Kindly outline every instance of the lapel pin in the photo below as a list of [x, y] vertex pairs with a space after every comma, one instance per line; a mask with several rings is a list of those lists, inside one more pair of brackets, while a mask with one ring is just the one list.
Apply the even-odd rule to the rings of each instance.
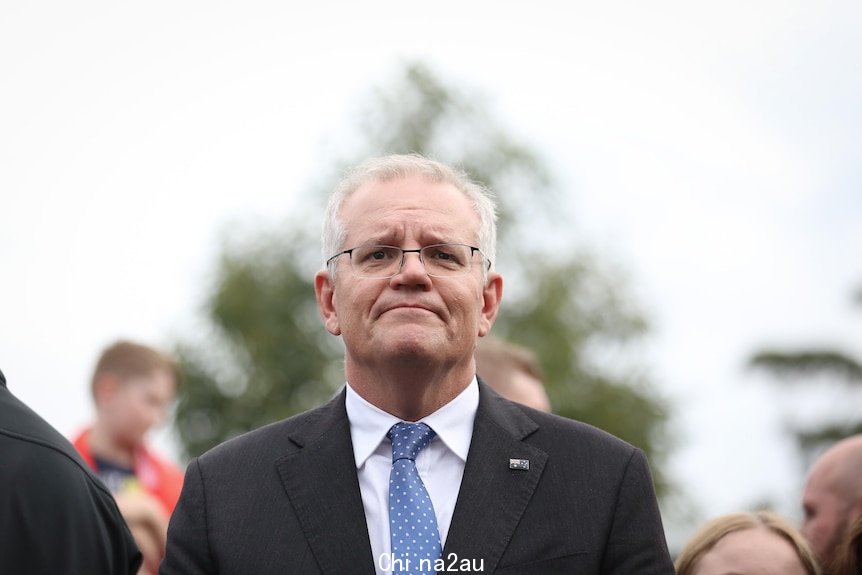
[[509, 459], [509, 468], [516, 470], [529, 470], [529, 459]]

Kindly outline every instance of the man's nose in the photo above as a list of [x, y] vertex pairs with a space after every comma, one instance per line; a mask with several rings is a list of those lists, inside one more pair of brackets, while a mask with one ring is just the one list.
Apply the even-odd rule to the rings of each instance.
[[414, 272], [421, 272], [424, 276], [426, 272], [424, 263], [419, 252], [409, 251], [402, 254], [401, 273]]
[[424, 285], [428, 283], [428, 276], [423, 262], [418, 252], [405, 252], [402, 256], [401, 268], [398, 274], [393, 277], [398, 278], [398, 283], [420, 284]]

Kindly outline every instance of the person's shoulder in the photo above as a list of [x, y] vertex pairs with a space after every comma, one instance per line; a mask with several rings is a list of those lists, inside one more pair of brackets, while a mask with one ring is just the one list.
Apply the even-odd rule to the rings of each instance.
[[535, 431], [524, 438], [524, 442], [541, 450], [549, 456], [549, 464], [557, 469], [576, 470], [591, 477], [621, 477], [633, 470], [639, 474], [648, 467], [646, 455], [641, 449], [608, 432], [587, 423], [557, 415], [539, 411], [519, 405], [518, 408], [537, 425]]
[[27, 485], [29, 489], [37, 488], [41, 485], [42, 479], [50, 477], [51, 481], [68, 486], [78, 483], [87, 476], [87, 471], [81, 467], [77, 461], [58, 447], [34, 438], [11, 434], [0, 429], [0, 450], [3, 454], [4, 466], [8, 472], [7, 478], [19, 485]]
[[525, 441], [550, 453], [559, 453], [599, 461], [617, 460], [621, 462], [628, 461], [639, 449], [613, 434], [587, 423], [559, 415], [538, 410], [499, 397], [499, 401], [505, 402], [512, 409], [516, 410], [536, 425], [532, 432], [526, 437]]
[[82, 500], [101, 499], [108, 501], [113, 501], [111, 494], [103, 484], [99, 481], [67, 440], [58, 434], [54, 435], [54, 430], [46, 423], [47, 428], [44, 433], [37, 436], [15, 433], [8, 430], [0, 430], [0, 450], [3, 454], [4, 463], [9, 473], [5, 478], [18, 486], [27, 486], [27, 493], [38, 495], [46, 505], [55, 500], [61, 501], [77, 494]]
[[11, 395], [12, 400], [4, 403], [0, 408], [0, 439], [3, 443], [4, 461], [19, 474], [41, 474], [58, 480], [65, 479], [72, 484], [83, 482], [89, 488], [101, 491], [110, 496], [106, 488], [101, 484], [73, 446], [64, 436], [40, 416]]
[[556, 414], [539, 411], [522, 405], [524, 410], [530, 410], [530, 415], [545, 433], [556, 434], [567, 437], [574, 436], [587, 441], [600, 443], [604, 445], [613, 445], [623, 449], [634, 449], [631, 444], [608, 432], [590, 424]]
[[319, 436], [328, 432], [340, 421], [346, 424], [346, 412], [344, 408], [343, 392], [323, 405], [247, 432], [225, 441], [206, 452], [198, 458], [202, 463], [215, 462], [227, 459], [231, 460], [281, 455], [293, 448], [315, 441]]
[[[0, 474], [0, 507], [7, 513], [0, 513], [0, 533], [4, 533], [0, 553], [14, 572], [59, 572], [63, 569], [77, 573], [132, 573], [140, 563], [140, 556], [112, 495], [90, 469], [68, 441], [51, 426], [35, 414], [18, 410], [15, 425], [0, 426], [0, 450], [4, 472]], [[5, 423], [1, 417], [6, 413], [0, 408], [0, 423]], [[22, 516], [29, 520], [20, 522]]]

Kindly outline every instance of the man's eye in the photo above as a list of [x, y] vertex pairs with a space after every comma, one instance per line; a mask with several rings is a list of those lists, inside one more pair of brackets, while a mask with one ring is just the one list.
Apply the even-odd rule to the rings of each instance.
[[383, 263], [391, 261], [396, 257], [392, 249], [388, 249], [385, 247], [373, 247], [355, 252], [356, 259], [361, 263], [372, 264]]
[[462, 256], [455, 249], [444, 249], [438, 248], [428, 255], [429, 259], [432, 259], [440, 263], [450, 265], [460, 265], [463, 260]]

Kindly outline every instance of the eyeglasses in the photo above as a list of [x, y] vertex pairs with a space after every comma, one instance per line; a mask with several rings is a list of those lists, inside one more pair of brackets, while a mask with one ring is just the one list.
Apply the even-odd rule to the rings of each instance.
[[487, 269], [490, 269], [491, 264], [477, 247], [452, 243], [431, 245], [418, 249], [405, 249], [384, 245], [373, 245], [356, 247], [336, 254], [327, 260], [327, 265], [341, 255], [349, 254], [351, 269], [356, 276], [369, 279], [385, 279], [397, 275], [402, 269], [405, 253], [417, 253], [428, 275], [434, 277], [447, 277], [467, 274], [471, 270], [475, 253], [479, 254], [482, 261], [487, 261]]

